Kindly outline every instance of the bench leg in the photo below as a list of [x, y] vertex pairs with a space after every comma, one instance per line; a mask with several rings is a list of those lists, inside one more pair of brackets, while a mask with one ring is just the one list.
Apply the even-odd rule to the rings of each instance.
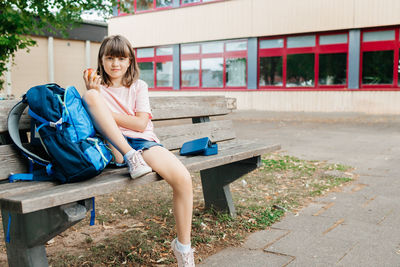
[[236, 216], [236, 213], [231, 194], [229, 184], [239, 178], [260, 166], [261, 164], [261, 156], [257, 156], [252, 158], [228, 164], [200, 171], [201, 178], [206, 208], [213, 208], [217, 210], [228, 212], [231, 216]]
[[45, 247], [46, 242], [78, 222], [85, 218], [87, 211], [91, 209], [92, 201], [86, 200], [81, 202], [64, 205], [26, 214], [20, 214], [12, 212], [6, 210], [2, 210], [2, 217], [4, 233], [6, 240], [9, 220], [11, 216], [9, 231], [10, 242], [6, 242], [8, 263], [10, 267], [29, 266], [35, 267], [44, 266], [48, 266]]

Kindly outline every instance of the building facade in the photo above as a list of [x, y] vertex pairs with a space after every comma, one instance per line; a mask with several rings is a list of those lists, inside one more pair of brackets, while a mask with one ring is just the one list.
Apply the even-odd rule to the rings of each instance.
[[216, 94], [237, 98], [238, 108], [277, 111], [356, 112], [378, 114], [400, 114], [399, 52], [400, 48], [400, 1], [396, 0], [251, 0], [131, 0], [125, 2], [133, 14], [118, 13], [109, 21], [109, 34], [122, 34], [130, 40], [136, 49], [142, 79], [148, 83], [152, 95], [183, 95]]

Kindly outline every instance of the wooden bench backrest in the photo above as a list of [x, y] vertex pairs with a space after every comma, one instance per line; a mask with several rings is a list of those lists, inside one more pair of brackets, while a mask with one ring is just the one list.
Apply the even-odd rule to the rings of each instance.
[[[222, 96], [194, 96], [192, 97], [151, 97], [150, 100], [153, 116], [152, 120], [156, 122], [191, 118], [195, 120], [200, 118], [224, 115], [228, 114], [231, 110], [236, 108], [236, 103], [234, 99], [226, 98]], [[157, 135], [165, 147], [169, 149], [179, 149], [184, 142], [195, 139], [208, 136], [214, 142], [229, 140], [236, 137], [230, 120], [213, 120], [203, 123], [194, 123], [183, 120], [183, 123], [168, 125], [168, 123], [155, 129]], [[15, 173], [26, 172], [26, 159], [17, 153], [15, 147], [3, 141], [3, 145], [0, 145], [0, 180], [6, 179], [10, 173]], [[0, 134], [4, 137], [7, 133], [7, 119], [9, 110], [18, 102], [11, 100], [0, 101]], [[26, 113], [21, 117], [20, 130], [24, 132], [29, 131], [30, 125], [29, 126], [30, 118]], [[6, 141], [6, 138], [1, 139]]]

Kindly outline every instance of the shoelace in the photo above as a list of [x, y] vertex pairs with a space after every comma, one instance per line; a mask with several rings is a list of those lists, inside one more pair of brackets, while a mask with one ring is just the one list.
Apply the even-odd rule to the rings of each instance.
[[139, 161], [137, 156], [136, 153], [132, 156], [132, 157], [128, 159], [128, 160], [130, 164], [128, 165], [132, 166], [132, 168], [136, 169], [139, 165]]
[[192, 257], [192, 253], [194, 253], [194, 249], [190, 250], [192, 251], [186, 253], [182, 253], [182, 257], [185, 265], [193, 264], [195, 263], [190, 260], [194, 257]]
[[144, 166], [147, 166], [147, 163], [146, 163], [141, 155], [142, 151], [140, 150], [138, 150], [136, 154], [135, 152], [135, 157], [136, 163], [137, 161], [140, 165]]

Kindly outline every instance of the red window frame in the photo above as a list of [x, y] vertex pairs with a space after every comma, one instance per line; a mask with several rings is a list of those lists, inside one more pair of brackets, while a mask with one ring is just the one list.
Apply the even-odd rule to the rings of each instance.
[[[145, 10], [137, 10], [137, 0], [130, 0], [132, 1], [129, 1], [133, 3], [134, 11], [135, 14], [151, 12], [156, 11], [164, 10], [168, 9], [172, 9], [173, 7], [171, 3], [171, 6], [163, 7], [157, 7], [156, 4], [156, 0], [153, 0], [153, 3], [152, 8]], [[118, 8], [118, 16], [120, 16], [131, 15], [126, 13], [121, 12]]]
[[[186, 86], [182, 86], [182, 70], [180, 73], [180, 85], [181, 90], [224, 90], [247, 89], [248, 81], [247, 73], [248, 67], [248, 49], [240, 51], [227, 51], [226, 47], [227, 43], [240, 42], [247, 41], [247, 39], [241, 39], [237, 40], [217, 41], [215, 42], [223, 42], [223, 52], [215, 53], [210, 53], [202, 54], [202, 48], [201, 43], [197, 43], [192, 45], [199, 45], [199, 52], [191, 54], [183, 54], [181, 49], [180, 62], [180, 66], [183, 60], [199, 60], [199, 70], [198, 74], [199, 80], [199, 86], [192, 87]], [[223, 58], [223, 87], [203, 87], [202, 76], [202, 59], [207, 58]], [[226, 86], [226, 59], [233, 59], [236, 58], [246, 58], [246, 70], [245, 77], [246, 81], [244, 86]], [[248, 42], [245, 46], [248, 47]]]
[[[399, 82], [399, 72], [398, 74], [399, 61], [400, 37], [399, 28], [391, 27], [375, 29], [367, 29], [362, 31], [360, 37], [360, 43], [361, 41], [360, 50], [360, 68], [359, 66], [360, 71], [359, 80], [360, 88], [365, 89], [377, 88], [381, 90], [393, 90], [393, 88], [399, 89], [398, 80]], [[387, 84], [371, 85], [362, 83], [362, 78], [363, 68], [362, 70], [363, 62], [363, 52], [370, 52], [373, 51], [394, 51], [393, 66], [393, 84]], [[363, 42], [364, 33], [369, 32], [373, 32], [386, 31], [388, 30], [394, 30], [395, 33], [394, 40], [376, 41]]]
[[188, 3], [184, 4], [183, 1], [184, 0], [180, 0], [180, 6], [182, 7], [191, 6], [205, 4], [219, 2], [224, 1], [226, 0], [215, 0], [206, 2], [202, 2], [205, 0], [201, 0], [198, 2], [192, 3]]
[[[134, 11], [135, 14], [140, 13], [144, 13], [157, 11], [175, 8], [173, 5], [165, 7], [157, 7], [156, 2], [156, 0], [153, 0], [153, 4], [152, 8], [145, 10], [137, 10], [137, 0], [132, 0], [129, 2], [133, 3]], [[203, 2], [203, 0], [200, 0], [200, 2], [184, 4], [182, 2], [184, 1], [180, 0], [179, 4], [181, 5], [178, 7], [183, 7], [199, 5], [212, 3], [225, 1], [227, 0], [216, 0], [208, 2]], [[118, 16], [122, 16], [129, 15], [128, 13], [121, 12], [118, 8]]]
[[[317, 89], [330, 90], [343, 90], [348, 87], [348, 51], [349, 37], [347, 31], [336, 31], [338, 32], [306, 34], [300, 35], [282, 36], [259, 38], [258, 45], [257, 74], [257, 87], [262, 90], [313, 90]], [[307, 53], [314, 54], [314, 86], [300, 86], [288, 87], [286, 86], [287, 78], [287, 56], [295, 54], [305, 54]], [[335, 53], [347, 53], [346, 72], [346, 84], [342, 85], [319, 85], [319, 54], [333, 54]], [[281, 55], [282, 59], [282, 85], [268, 85], [260, 86], [260, 58], [265, 57], [276, 57]], [[309, 47], [305, 47], [287, 48], [287, 37], [306, 36], [310, 35], [315, 35], [315, 46]], [[334, 44], [320, 45], [320, 36], [336, 35], [339, 34], [347, 34], [347, 43]], [[263, 40], [273, 40], [276, 39], [283, 39], [283, 47], [279, 48], [272, 48], [260, 49], [260, 43]]]
[[[166, 55], [158, 56], [156, 52], [157, 52], [157, 48], [168, 47], [170, 46], [161, 46], [159, 47], [153, 47], [154, 55], [153, 57], [146, 57], [140, 58], [136, 57], [138, 63], [145, 62], [152, 62], [153, 64], [153, 81], [154, 87], [149, 87], [150, 90], [172, 90], [173, 88], [173, 83], [172, 85], [168, 87], [162, 86], [161, 87], [157, 86], [157, 63], [171, 62], [173, 65], [173, 55]], [[137, 56], [137, 48], [136, 47], [135, 52]]]

